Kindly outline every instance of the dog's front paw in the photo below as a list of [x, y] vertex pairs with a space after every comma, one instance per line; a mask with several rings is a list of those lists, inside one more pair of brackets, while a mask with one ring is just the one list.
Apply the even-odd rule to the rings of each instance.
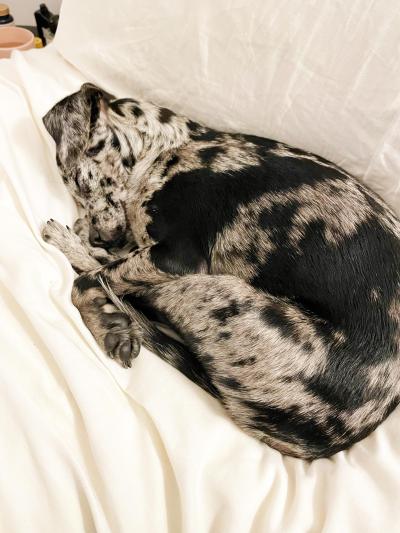
[[68, 257], [74, 249], [75, 250], [81, 246], [81, 240], [68, 226], [64, 226], [58, 222], [52, 219], [51, 219], [42, 227], [42, 236], [45, 241], [56, 247]]
[[79, 237], [68, 226], [64, 226], [51, 218], [44, 226], [42, 229], [42, 236], [45, 241], [59, 249], [67, 258], [75, 270], [79, 273], [92, 270], [96, 268], [100, 265], [97, 260], [90, 256], [88, 250]]

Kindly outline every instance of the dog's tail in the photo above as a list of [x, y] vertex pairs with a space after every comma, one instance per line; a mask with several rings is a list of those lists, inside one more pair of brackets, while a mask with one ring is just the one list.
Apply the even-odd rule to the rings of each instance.
[[107, 295], [116, 307], [122, 312], [128, 315], [131, 319], [135, 334], [139, 339], [144, 347], [153, 352], [162, 359], [181, 372], [188, 378], [216, 398], [220, 397], [219, 393], [212, 383], [203, 366], [195, 354], [182, 343], [172, 338], [163, 332], [141, 312], [117, 296], [103, 279], [99, 276], [99, 280]]

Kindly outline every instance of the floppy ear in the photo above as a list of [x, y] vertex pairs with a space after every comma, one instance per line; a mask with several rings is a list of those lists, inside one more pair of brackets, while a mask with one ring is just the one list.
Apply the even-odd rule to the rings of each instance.
[[90, 133], [99, 119], [100, 109], [108, 107], [102, 104], [103, 99], [107, 100], [113, 97], [94, 85], [88, 83], [84, 83], [79, 91], [68, 96], [56, 104], [43, 118], [43, 122], [47, 130], [53, 138], [56, 144], [57, 160], [62, 166], [67, 167], [71, 165], [83, 152], [87, 147], [90, 137]]

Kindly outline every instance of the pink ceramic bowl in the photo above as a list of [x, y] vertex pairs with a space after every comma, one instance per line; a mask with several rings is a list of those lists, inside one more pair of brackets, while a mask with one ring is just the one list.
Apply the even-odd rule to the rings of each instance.
[[30, 49], [34, 47], [34, 37], [33, 33], [28, 30], [21, 28], [13, 26], [9, 26], [4, 28], [0, 28], [0, 58], [8, 58], [13, 50], [26, 50]]

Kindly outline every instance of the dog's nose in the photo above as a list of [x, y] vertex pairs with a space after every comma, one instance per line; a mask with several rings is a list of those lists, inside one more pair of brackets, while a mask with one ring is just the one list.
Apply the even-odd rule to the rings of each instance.
[[89, 240], [92, 246], [96, 246], [106, 248], [121, 248], [126, 242], [126, 236], [122, 226], [118, 225], [113, 231], [109, 232], [102, 231], [95, 228], [91, 228], [89, 232]]
[[89, 233], [89, 240], [91, 245], [94, 246], [101, 246], [102, 244], [102, 240], [100, 236], [100, 233], [94, 228], [90, 228]]

